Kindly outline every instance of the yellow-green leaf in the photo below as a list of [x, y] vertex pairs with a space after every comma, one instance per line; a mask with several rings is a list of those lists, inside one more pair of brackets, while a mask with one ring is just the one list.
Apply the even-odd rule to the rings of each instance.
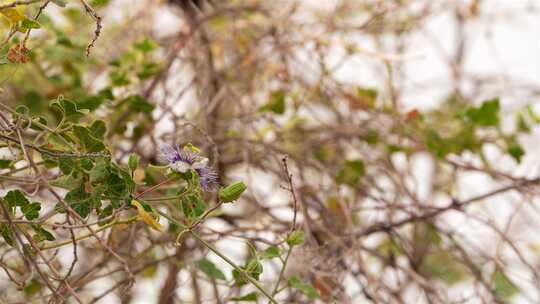
[[[5, 8], [0, 10], [0, 14], [1, 14], [7, 18], [12, 23], [17, 23], [26, 19], [28, 19], [27, 18], [24, 13], [25, 9], [23, 6], [19, 6], [15, 7]], [[0, 5], [7, 4], [11, 3], [13, 1], [0, 0]]]
[[141, 203], [135, 200], [132, 200], [131, 204], [137, 208], [138, 212], [138, 216], [140, 220], [141, 220], [157, 231], [163, 232], [165, 230], [163, 226], [157, 221], [157, 219], [145, 210]]

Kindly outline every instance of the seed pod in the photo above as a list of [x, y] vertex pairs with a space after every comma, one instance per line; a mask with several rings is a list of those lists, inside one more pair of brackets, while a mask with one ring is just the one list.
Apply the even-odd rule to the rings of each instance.
[[241, 195], [247, 188], [243, 181], [237, 181], [224, 188], [221, 188], [219, 192], [219, 196], [221, 201], [225, 203], [231, 202], [237, 200]]

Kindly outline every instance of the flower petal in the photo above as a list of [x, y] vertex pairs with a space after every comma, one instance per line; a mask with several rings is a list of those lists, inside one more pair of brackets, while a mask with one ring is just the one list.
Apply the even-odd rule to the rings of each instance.
[[164, 145], [161, 145], [160, 150], [163, 157], [165, 157], [168, 162], [172, 162], [176, 161], [179, 157], [179, 152], [171, 146], [166, 144], [162, 144]]
[[199, 180], [201, 188], [205, 191], [210, 191], [215, 189], [218, 183], [218, 174], [211, 168], [207, 166], [204, 167], [196, 170], [199, 176]]
[[207, 167], [209, 161], [208, 158], [199, 158], [198, 160], [193, 163], [192, 168], [195, 169], [201, 169], [205, 167]]
[[176, 162], [171, 164], [170, 167], [174, 170], [178, 172], [184, 173], [188, 171], [191, 167], [189, 164], [182, 161], [178, 161]]

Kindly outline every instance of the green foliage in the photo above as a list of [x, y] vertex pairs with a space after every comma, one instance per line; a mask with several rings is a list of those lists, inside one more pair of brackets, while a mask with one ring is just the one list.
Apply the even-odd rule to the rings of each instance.
[[[94, 210], [101, 215], [102, 200], [112, 199], [112, 207], [117, 208], [122, 207], [116, 202], [127, 201], [135, 188], [135, 184], [128, 170], [117, 165], [109, 159], [104, 158], [92, 159], [84, 158], [80, 159], [66, 158], [60, 158], [57, 163], [63, 174], [50, 183], [55, 186], [64, 188], [69, 190], [65, 197], [65, 201], [82, 217], [85, 218]], [[55, 208], [59, 212], [65, 212], [64, 204], [58, 203]], [[93, 128], [95, 132], [101, 128]], [[90, 135], [91, 129], [86, 129]], [[100, 130], [97, 135], [94, 131], [94, 134], [99, 136]]]
[[180, 206], [182, 211], [184, 215], [187, 219], [192, 221], [198, 218], [203, 214], [206, 209], [206, 204], [202, 198], [198, 194], [194, 193], [190, 193], [180, 198]]
[[514, 158], [517, 163], [520, 163], [522, 159], [522, 158], [525, 154], [525, 151], [520, 144], [514, 141], [510, 142], [507, 149], [507, 153], [513, 158]]
[[53, 241], [56, 239], [52, 233], [43, 228], [39, 225], [32, 225], [33, 230], [34, 228], [35, 234], [34, 233], [33, 238], [36, 242], [40, 242], [45, 240], [49, 241]]
[[73, 134], [78, 140], [84, 151], [89, 153], [96, 152], [104, 151], [106, 148], [103, 142], [99, 139], [95, 137], [91, 129], [83, 126], [77, 125], [73, 127]]
[[285, 91], [281, 90], [277, 90], [271, 92], [268, 100], [266, 104], [262, 106], [259, 110], [261, 112], [272, 112], [276, 114], [283, 114], [285, 111], [286, 107], [285, 100], [286, 96]]
[[504, 300], [508, 299], [515, 295], [519, 292], [519, 288], [510, 280], [504, 272], [497, 268], [493, 273], [492, 276], [493, 291], [496, 296], [501, 299]]
[[493, 98], [495, 99], [488, 100], [482, 103], [481, 107], [472, 107], [468, 109], [465, 113], [466, 117], [476, 125], [481, 126], [497, 126], [499, 123], [499, 119], [500, 103], [498, 98]]
[[134, 112], [145, 113], [150, 113], [153, 111], [154, 107], [150, 102], [143, 97], [139, 95], [135, 95], [127, 98], [123, 101], [129, 104], [129, 109]]
[[37, 202], [30, 202], [24, 195], [20, 190], [11, 190], [5, 195], [4, 199], [12, 213], [15, 214], [16, 208], [19, 207], [24, 216], [28, 220], [33, 220], [39, 217], [39, 212], [41, 209], [41, 204]]
[[259, 280], [260, 276], [263, 272], [263, 266], [259, 259], [259, 258], [255, 249], [249, 242], [248, 247], [250, 252], [250, 256], [247, 260], [244, 266], [240, 266], [239, 269], [233, 269], [232, 274], [234, 280], [237, 286], [241, 286], [245, 285], [248, 281], [246, 275], [256, 280]]
[[461, 263], [446, 250], [442, 249], [435, 252], [431, 253], [424, 257], [421, 265], [419, 269], [420, 273], [428, 277], [440, 279], [448, 285], [452, 285], [462, 281], [467, 277], [466, 267]]
[[13, 161], [11, 160], [4, 159], [0, 159], [0, 169], [7, 169], [11, 167], [13, 163]]
[[405, 252], [401, 245], [400, 245], [398, 241], [391, 237], [387, 237], [383, 239], [383, 240], [376, 248], [377, 253], [381, 255], [384, 259], [384, 261], [388, 263], [388, 262], [393, 261], [394, 258], [402, 255], [406, 253]]
[[282, 256], [281, 255], [281, 250], [276, 246], [270, 246], [259, 254], [260, 258], [265, 259], [270, 259], [274, 258]]
[[220, 269], [216, 267], [214, 263], [205, 258], [201, 259], [196, 262], [197, 267], [204, 273], [211, 278], [221, 280], [226, 280], [226, 278], [224, 274]]
[[61, 7], [65, 7], [67, 4], [67, 0], [52, 0], [52, 4], [53, 3]]
[[375, 102], [378, 96], [378, 92], [376, 89], [370, 88], [364, 88], [361, 87], [357, 88], [357, 96], [361, 105], [361, 106], [368, 107], [373, 107], [375, 106]]
[[89, 111], [85, 109], [79, 109], [78, 105], [74, 102], [70, 100], [66, 99], [61, 95], [56, 99], [50, 103], [51, 108], [55, 108], [62, 114], [61, 120], [73, 121], [74, 122], [79, 121], [83, 117], [89, 113]]
[[343, 184], [347, 184], [353, 186], [357, 184], [362, 176], [365, 174], [365, 166], [363, 160], [347, 160], [341, 169], [337, 172], [336, 177], [336, 182]]
[[35, 280], [33, 280], [23, 288], [25, 289], [23, 290], [26, 295], [31, 296], [38, 293], [42, 289], [42, 285], [39, 281]]
[[316, 289], [310, 284], [303, 281], [298, 277], [297, 276], [293, 276], [288, 279], [288, 283], [292, 288], [296, 289], [307, 296], [310, 300], [314, 300], [320, 298], [320, 296]]
[[146, 38], [142, 40], [135, 43], [134, 43], [133, 47], [137, 50], [144, 54], [149, 53], [153, 51], [158, 47], [156, 43], [150, 39], [148, 38]]
[[0, 223], [0, 234], [3, 238], [6, 243], [11, 246], [14, 246], [15, 242], [14, 236], [12, 231], [9, 225], [8, 224]]
[[230, 301], [239, 302], [258, 302], [258, 295], [256, 292], [252, 292], [242, 296], [236, 297], [232, 297], [229, 299]]
[[[104, 256], [102, 267], [110, 267], [109, 260], [129, 275], [149, 277], [165, 263], [199, 272], [192, 280], [217, 280], [220, 290], [228, 287], [226, 302], [257, 302], [290, 299], [291, 294], [304, 294], [308, 302], [330, 301], [341, 282], [322, 282], [317, 275], [327, 264], [305, 265], [301, 276], [288, 276], [287, 272], [303, 250], [325, 262], [339, 260], [333, 281], [346, 272], [366, 281], [363, 271], [352, 273], [348, 253], [369, 256], [361, 263], [377, 262], [382, 271], [374, 277], [383, 280], [398, 264], [435, 283], [436, 290], [477, 279], [474, 270], [450, 243], [460, 235], [437, 228], [439, 215], [456, 211], [466, 215], [474, 208], [439, 204], [439, 198], [462, 197], [459, 176], [466, 171], [480, 172], [511, 183], [521, 179], [491, 164], [491, 147], [520, 164], [526, 157], [523, 134], [532, 134], [540, 120], [532, 105], [505, 112], [498, 97], [479, 103], [458, 92], [430, 111], [402, 107], [401, 78], [391, 76], [396, 60], [384, 58], [389, 83], [373, 84], [373, 88], [336, 77], [340, 65], [327, 65], [329, 43], [341, 35], [321, 33], [304, 37], [294, 27], [295, 19], [287, 20], [287, 31], [278, 28], [269, 1], [213, 1], [210, 13], [201, 6], [196, 26], [169, 38], [161, 32], [157, 41], [142, 34], [153, 32], [110, 17], [109, 0], [87, 0], [89, 7], [64, 0], [55, 0], [40, 9], [44, 1], [0, 9], [0, 64], [1, 148], [10, 158], [0, 159], [1, 181], [7, 192], [3, 199], [11, 223], [0, 213], [1, 267], [16, 280], [3, 295], [27, 297], [9, 302], [55, 301], [55, 292], [44, 291], [53, 274], [46, 268], [53, 264], [70, 282], [86, 262], [81, 258], [71, 266], [56, 257], [59, 248], [92, 239], [79, 249], [96, 251], [96, 256]], [[181, 144], [189, 140], [203, 147], [198, 152], [209, 157], [225, 180], [243, 170], [257, 169], [273, 178], [253, 181], [254, 200], [248, 209], [220, 204], [237, 201], [248, 188], [241, 180], [212, 191], [203, 188], [194, 168], [180, 174], [172, 164], [165, 165], [158, 152], [160, 143]], [[298, 202], [298, 227], [310, 227], [312, 242], [300, 249], [306, 237], [301, 229], [288, 233], [291, 223], [281, 218], [266, 200], [272, 198], [272, 192], [259, 200], [259, 188], [285, 176], [273, 158], [289, 154]], [[403, 7], [408, 1], [395, 1], [390, 19], [377, 13], [362, 29], [377, 39], [380, 32], [407, 35], [412, 22]], [[433, 154], [433, 180], [428, 180], [429, 200], [414, 192], [404, 172], [393, 162], [414, 166], [413, 157], [426, 152]], [[499, 301], [507, 301], [522, 290], [498, 266], [492, 274], [480, 273]], [[221, 240], [230, 237], [250, 239], [248, 256], [238, 266], [221, 251]], [[340, 22], [357, 13], [368, 16], [372, 6], [345, 2], [331, 11]], [[288, 69], [311, 56], [320, 56], [320, 71]], [[148, 12], [161, 11], [180, 12], [171, 1], [150, 1]], [[232, 280], [228, 281], [224, 271], [205, 257], [210, 252], [232, 267]], [[208, 216], [227, 225], [225, 232], [204, 223]], [[374, 247], [348, 246], [376, 235]], [[400, 297], [391, 290], [367, 288], [384, 294], [374, 299]], [[263, 284], [257, 285], [267, 265], [275, 267]], [[87, 44], [98, 38], [90, 56], [86, 57]], [[426, 288], [413, 279], [405, 288]], [[314, 53], [295, 58], [299, 49], [304, 48]], [[38, 264], [41, 275], [26, 278]], [[347, 54], [353, 56], [359, 49], [346, 45]], [[327, 31], [337, 31], [342, 26], [322, 26]], [[28, 238], [38, 243], [40, 254], [31, 246]], [[507, 117], [515, 118], [515, 124], [507, 128]], [[89, 283], [102, 273], [89, 273]], [[173, 249], [182, 259], [169, 258]], [[377, 56], [401, 57], [376, 51]], [[61, 288], [57, 290], [63, 297], [71, 295]], [[84, 284], [76, 288], [92, 293]], [[143, 14], [150, 24], [153, 14]], [[184, 71], [194, 75], [190, 83]], [[279, 207], [292, 211], [289, 203]], [[94, 231], [102, 240], [96, 243]]]
[[305, 237], [304, 232], [300, 230], [295, 230], [297, 231], [293, 231], [288, 237], [287, 240], [287, 244], [291, 247], [301, 245], [304, 243]]
[[[516, 136], [521, 132], [529, 132], [529, 128], [525, 121], [523, 114], [519, 114], [517, 120], [517, 133], [505, 135], [500, 131], [501, 116], [500, 102], [498, 98], [494, 98], [483, 102], [479, 107], [467, 107], [463, 110], [458, 109], [465, 106], [452, 98], [450, 101], [455, 113], [453, 116], [443, 118], [438, 116], [443, 114], [436, 114], [440, 121], [433, 121], [432, 124], [425, 125], [424, 138], [427, 150], [432, 153], [440, 159], [444, 159], [450, 154], [460, 154], [466, 151], [477, 153], [481, 153], [482, 146], [487, 142], [493, 142], [493, 132], [495, 132], [496, 138], [505, 151], [507, 153], [519, 163], [524, 154], [524, 150], [518, 143]], [[442, 121], [444, 125], [439, 125]], [[486, 132], [490, 129], [491, 133]]]

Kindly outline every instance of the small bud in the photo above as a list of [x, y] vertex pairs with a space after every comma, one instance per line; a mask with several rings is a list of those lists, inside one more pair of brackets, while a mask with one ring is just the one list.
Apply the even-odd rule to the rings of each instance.
[[219, 194], [220, 200], [225, 203], [231, 202], [237, 200], [241, 195], [247, 188], [243, 181], [238, 181], [234, 183], [233, 183], [226, 187], [220, 189]]
[[140, 157], [136, 154], [132, 154], [129, 156], [128, 165], [129, 168], [132, 172], [136, 170], [139, 165], [140, 159]]

